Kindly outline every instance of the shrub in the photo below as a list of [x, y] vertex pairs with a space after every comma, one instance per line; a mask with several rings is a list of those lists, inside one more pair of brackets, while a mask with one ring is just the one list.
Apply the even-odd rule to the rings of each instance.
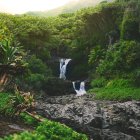
[[37, 120], [23, 112], [21, 114], [20, 112], [20, 117], [24, 122], [25, 123], [30, 125], [34, 125], [38, 124]]
[[34, 99], [33, 95], [30, 94], [30, 92], [24, 93], [22, 93], [18, 91], [16, 91], [14, 95], [12, 100], [14, 101], [12, 101], [16, 110], [16, 112], [17, 116], [20, 112], [23, 112], [30, 109], [34, 107]]
[[[26, 132], [24, 132], [20, 134], [16, 134], [5, 137], [4, 140], [46, 140], [46, 139], [45, 135], [41, 135], [37, 133], [33, 133], [25, 131]], [[1, 138], [0, 140], [2, 140]]]
[[107, 82], [107, 80], [103, 77], [99, 78], [98, 78], [94, 80], [92, 80], [91, 84], [92, 88], [97, 87], [99, 88], [102, 87], [106, 86]]
[[40, 125], [36, 128], [38, 129], [36, 129], [38, 133], [43, 134], [46, 136], [46, 139], [51, 140], [87, 140], [87, 139], [86, 135], [82, 134], [80, 134], [74, 131], [70, 128], [64, 125], [57, 122], [54, 122], [47, 120], [44, 122], [40, 123]]
[[120, 75], [125, 72], [130, 72], [137, 68], [139, 66], [140, 56], [140, 44], [138, 42], [132, 41], [121, 41], [123, 42], [116, 43], [112, 46], [109, 47], [106, 53], [105, 59], [101, 61], [99, 65], [96, 70], [97, 74], [110, 78], [114, 77], [115, 76], [116, 78], [116, 74], [120, 74]]
[[31, 93], [26, 93], [22, 94], [17, 92], [14, 93], [16, 94], [8, 93], [0, 93], [0, 114], [3, 114], [8, 116], [12, 116], [17, 115], [21, 112], [31, 108], [34, 107], [34, 100], [32, 95], [29, 94]]
[[49, 75], [51, 74], [50, 70], [44, 62], [43, 64], [43, 61], [35, 56], [36, 55], [33, 55], [29, 57], [27, 61], [28, 63], [28, 68], [32, 74], [33, 73], [46, 74], [46, 75], [50, 74]]
[[0, 114], [9, 115], [11, 116], [14, 115], [15, 111], [14, 106], [12, 100], [13, 102], [12, 98], [14, 97], [9, 94], [11, 93], [0, 93]]
[[139, 87], [140, 85], [140, 69], [136, 69], [135, 72], [134, 70], [131, 76], [132, 82], [133, 80], [134, 85]]
[[135, 39], [139, 40], [139, 25], [138, 20], [134, 19], [126, 19], [128, 20], [124, 20], [122, 26], [121, 38], [125, 40], [137, 40]]
[[35, 74], [31, 74], [27, 76], [25, 80], [27, 85], [30, 87], [32, 87], [32, 88], [37, 90], [42, 89], [43, 84], [45, 80], [45, 76], [43, 74], [39, 74], [37, 73]]
[[[41, 122], [38, 127], [37, 127], [35, 131], [31, 132], [24, 132], [20, 134], [16, 134], [8, 136], [3, 139], [0, 140], [28, 140], [26, 139], [30, 140], [34, 139], [35, 140], [88, 140], [87, 136], [83, 134], [80, 134], [76, 132], [70, 128], [64, 125], [57, 122], [50, 121], [46, 119], [44, 120], [46, 121]], [[23, 114], [24, 118], [34, 120], [26, 114]]]
[[118, 88], [122, 87], [125, 88], [131, 87], [132, 83], [132, 81], [125, 79], [115, 79], [113, 80], [112, 80], [107, 83], [106, 87], [109, 87], [112, 88], [110, 87], [115, 88], [117, 87]]
[[41, 90], [43, 89], [44, 81], [46, 81], [48, 77], [52, 76], [51, 75], [51, 71], [43, 61], [35, 56], [36, 55], [32, 55], [31, 57], [30, 55], [27, 61], [28, 65], [28, 73], [25, 73], [27, 74], [23, 76], [25, 77], [20, 77], [20, 78], [16, 80], [18, 85], [21, 85], [19, 86], [23, 88], [21, 89], [30, 90], [32, 89], [37, 90]]
[[126, 6], [124, 13], [124, 14], [121, 26], [121, 39], [128, 40], [138, 40], [140, 41], [139, 35], [140, 37], [139, 26], [139, 13], [140, 15], [139, 11], [140, 5], [139, 0], [129, 0], [131, 1], [125, 4]]

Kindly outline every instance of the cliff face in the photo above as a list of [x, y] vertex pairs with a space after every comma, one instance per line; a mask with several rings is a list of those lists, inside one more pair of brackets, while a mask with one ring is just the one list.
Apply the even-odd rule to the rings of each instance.
[[66, 95], [68, 96], [47, 97], [46, 100], [41, 100], [37, 101], [36, 106], [37, 112], [38, 112], [48, 118], [64, 123], [78, 131], [86, 134], [91, 138], [89, 139], [100, 140], [139, 140], [140, 138], [140, 102], [138, 101], [117, 102], [105, 101], [95, 101], [93, 95], [86, 95], [81, 97], [77, 97], [74, 95]]

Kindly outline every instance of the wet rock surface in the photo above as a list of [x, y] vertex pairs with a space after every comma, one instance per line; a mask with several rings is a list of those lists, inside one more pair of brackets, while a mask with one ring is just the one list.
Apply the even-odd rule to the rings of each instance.
[[85, 95], [81, 97], [77, 97], [74, 95], [64, 95], [66, 96], [62, 96], [46, 97], [46, 99], [41, 99], [36, 102], [36, 111], [40, 114], [50, 119], [58, 121], [67, 125], [80, 132], [87, 134], [91, 140], [93, 139], [96, 140], [140, 140], [140, 101], [114, 102], [116, 101], [98, 101], [94, 100], [94, 95]]
[[72, 94], [74, 92], [73, 88], [72, 83], [71, 81], [61, 79], [53, 77], [51, 78], [49, 78], [45, 84], [44, 82], [44, 88], [45, 86], [44, 91], [46, 91], [45, 97], [47, 95], [53, 96], [64, 95]]

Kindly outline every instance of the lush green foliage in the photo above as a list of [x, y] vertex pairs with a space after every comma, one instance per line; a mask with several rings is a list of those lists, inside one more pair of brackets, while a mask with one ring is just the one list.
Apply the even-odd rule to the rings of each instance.
[[25, 131], [26, 132], [20, 133], [22, 134], [17, 134], [11, 135], [8, 137], [3, 138], [5, 139], [0, 138], [0, 140], [28, 140], [26, 139], [34, 140], [32, 139], [37, 140], [46, 140], [45, 136], [43, 135], [38, 134], [40, 133], [33, 133]]
[[[35, 131], [31, 132], [24, 132], [20, 134], [16, 134], [8, 136], [3, 139], [0, 140], [25, 140], [29, 139], [40, 140], [47, 140], [45, 139], [50, 140], [88, 140], [88, 139], [85, 134], [80, 134], [74, 131], [70, 128], [64, 125], [57, 122], [50, 121], [46, 119], [44, 120], [46, 121], [41, 122], [37, 127]], [[26, 118], [26, 120], [30, 121], [31, 125], [34, 119], [29, 116], [26, 114], [22, 114], [22, 117]]]
[[40, 124], [41, 125], [37, 127], [37, 131], [42, 134], [45, 134], [46, 138], [46, 139], [50, 139], [50, 140], [54, 139], [63, 140], [87, 140], [87, 137], [86, 136], [73, 131], [72, 129], [62, 124], [56, 122], [52, 122], [47, 120], [46, 121]]
[[97, 78], [94, 80], [92, 80], [91, 84], [92, 88], [97, 87], [98, 88], [106, 86], [107, 82], [107, 80], [103, 77], [99, 77], [101, 78]]
[[[72, 13], [62, 14], [56, 17], [44, 18], [28, 16], [29, 15], [22, 15], [16, 16], [4, 14], [0, 14], [0, 63], [4, 65], [17, 65], [19, 64], [26, 65], [26, 69], [25, 74], [15, 78], [16, 83], [22, 90], [47, 90], [45, 83], [49, 84], [48, 79], [53, 76], [54, 68], [51, 62], [56, 58], [65, 57], [71, 57], [74, 61], [71, 78], [80, 79], [87, 78], [91, 79], [91, 84], [92, 88], [89, 92], [95, 94], [95, 99], [124, 100], [140, 100], [140, 56], [140, 4], [139, 0], [118, 0], [115, 2], [110, 3], [104, 2], [95, 7], [91, 7], [77, 11], [78, 12]], [[46, 120], [38, 125], [35, 131], [31, 132], [24, 132], [20, 134], [15, 134], [4, 138], [4, 140], [25, 140], [29, 139], [42, 140], [87, 140], [87, 137], [74, 131], [70, 128], [59, 123]], [[7, 115], [19, 114], [21, 112], [33, 106], [33, 96], [26, 94], [21, 95], [17, 92], [13, 95], [6, 93], [0, 93], [0, 113]], [[24, 113], [21, 113], [21, 118], [28, 124], [37, 124], [35, 120]]]
[[[45, 62], [50, 56], [49, 46], [49, 42], [48, 42], [50, 34], [49, 25], [47, 24], [48, 20], [41, 18], [37, 18], [25, 16], [15, 17], [17, 16], [8, 15], [4, 14], [0, 14], [0, 20], [1, 18], [0, 24], [0, 59], [0, 63], [3, 64], [25, 66], [29, 66], [27, 67], [26, 68], [25, 75], [20, 75], [20, 77], [17, 77], [16, 84], [20, 85], [19, 86], [23, 85], [22, 88], [28, 90], [26, 89], [30, 89], [34, 88], [38, 90], [42, 89], [43, 82], [48, 78], [51, 74], [50, 70]], [[23, 47], [22, 46], [22, 50], [18, 42], [20, 42], [20, 43]], [[23, 48], [26, 52], [26, 56], [25, 54], [23, 50]], [[1, 21], [4, 21], [4, 25]], [[25, 85], [22, 83], [26, 83]]]
[[[65, 57], [63, 58], [71, 57], [74, 61], [71, 78], [77, 79], [81, 79], [87, 78], [91, 79], [91, 84], [92, 88], [89, 92], [95, 94], [95, 99], [124, 100], [140, 100], [140, 56], [140, 4], [139, 0], [116, 0], [116, 2], [109, 3], [104, 2], [95, 7], [91, 7], [77, 11], [78, 12], [72, 13], [62, 14], [56, 17], [45, 18], [35, 17], [24, 15], [16, 16], [4, 14], [0, 14], [0, 63], [3, 64], [14, 65], [21, 64], [26, 65], [27, 69], [24, 75], [20, 75], [20, 77], [16, 77], [16, 83], [22, 90], [47, 90], [45, 83], [49, 84], [48, 79], [53, 76], [52, 74], [55, 70], [51, 62], [56, 58]], [[24, 140], [28, 139], [43, 140], [87, 140], [87, 137], [74, 131], [68, 127], [59, 123], [53, 122], [47, 120], [38, 125], [35, 131], [31, 132], [24, 132], [20, 134], [15, 134], [4, 138], [4, 140]], [[15, 113], [19, 114], [20, 112], [24, 111], [32, 106], [33, 97], [29, 95], [21, 95], [18, 93], [11, 95], [7, 93], [0, 93], [0, 113], [8, 115], [12, 115]], [[26, 123], [31, 124], [36, 123], [35, 119], [22, 112], [21, 117]], [[22, 46], [26, 53], [19, 47]]]
[[[139, 65], [140, 57], [140, 12], [140, 4], [138, 0], [128, 0], [130, 1], [117, 0], [116, 2], [108, 3], [104, 2], [95, 7], [91, 7], [83, 9], [73, 13], [62, 14], [56, 17], [44, 18], [28, 16], [27, 15], [15, 16], [3, 14], [0, 14], [0, 38], [6, 38], [6, 33], [9, 40], [12, 35], [18, 41], [19, 41], [28, 54], [26, 60], [28, 63], [28, 74], [25, 76], [21, 76], [17, 81], [20, 85], [24, 85], [24, 89], [34, 89], [39, 90], [44, 89], [44, 84], [51, 75], [50, 68], [53, 69], [52, 72], [57, 71], [50, 62], [53, 58], [64, 57], [70, 57], [74, 60], [73, 67], [70, 77], [73, 79], [78, 79], [90, 77], [93, 85], [97, 85], [100, 87], [104, 86], [104, 81], [109, 81], [113, 79], [118, 78], [130, 79], [136, 87], [140, 86], [139, 78], [140, 64]], [[102, 79], [101, 81], [98, 79]]]
[[[108, 81], [108, 82], [103, 79], [104, 80], [100, 79], [102, 80], [97, 80], [97, 83], [95, 79], [95, 83], [93, 80], [94, 85], [91, 85], [95, 87], [93, 89], [88, 92], [94, 94], [96, 93], [95, 98], [97, 99], [114, 100], [131, 100], [135, 99], [136, 100], [140, 100], [140, 88], [137, 88], [132, 85], [134, 83], [130, 80], [122, 79], [117, 79]], [[103, 85], [105, 86], [100, 86], [98, 85]]]
[[[27, 124], [33, 125], [38, 127], [32, 132], [26, 132], [26, 131], [20, 134], [16, 134], [8, 136], [7, 135], [4, 139], [0, 139], [1, 140], [21, 140], [32, 139], [39, 140], [37, 139], [44, 140], [54, 140], [52, 139], [59, 140], [85, 140], [89, 139], [84, 134], [80, 134], [74, 131], [70, 128], [64, 125], [57, 122], [50, 121], [46, 119], [43, 122], [39, 123], [38, 122], [38, 121], [27, 114], [25, 113], [20, 113], [20, 118]], [[27, 102], [26, 103], [24, 100], [26, 99], [26, 102], [27, 100], [27, 96], [25, 97], [26, 96], [16, 95], [18, 94], [14, 95], [9, 93], [0, 93], [0, 112], [1, 114], [10, 115], [15, 115], [13, 114], [17, 112], [17, 108], [19, 112], [19, 110], [18, 106], [23, 107], [24, 102], [27, 106]], [[22, 111], [25, 111], [25, 107], [24, 110]]]
[[119, 101], [134, 100], [140, 100], [140, 88], [130, 87], [127, 88], [121, 87], [122, 88], [118, 87], [107, 87], [105, 88], [94, 88], [93, 90], [89, 91], [89, 92], [93, 94], [93, 93], [97, 93], [95, 95], [95, 99], [106, 100], [114, 100]]
[[10, 93], [0, 93], [0, 114], [9, 115], [13, 115], [15, 112], [14, 105], [12, 101], [12, 97]]
[[16, 114], [20, 114], [18, 113], [23, 112], [30, 109], [34, 107], [34, 99], [33, 95], [30, 94], [30, 92], [26, 93], [21, 93], [18, 91], [16, 91], [13, 97], [13, 103], [16, 110]]
[[47, 81], [48, 77], [52, 76], [51, 75], [51, 71], [44, 62], [40, 59], [33, 55], [31, 56], [29, 56], [27, 61], [28, 65], [27, 67], [28, 71], [28, 73], [22, 77], [22, 82], [21, 79], [17, 80], [18, 84], [22, 84], [25, 83], [23, 87], [27, 90], [27, 89], [31, 89], [31, 88], [33, 89], [40, 90], [44, 88], [43, 85], [44, 87], [44, 82]]
[[1, 54], [0, 59], [0, 64], [9, 65], [11, 65], [22, 64], [23, 62], [22, 58], [24, 53], [22, 49], [21, 48], [20, 43], [19, 43], [15, 40], [14, 39], [14, 35], [10, 32], [8, 28], [0, 23], [0, 56]]
[[135, 86], [139, 87], [140, 83], [140, 79], [139, 81], [140, 77], [140, 69], [137, 69], [134, 71], [133, 72], [130, 76], [131, 76], [130, 79], [131, 77]]
[[21, 120], [24, 121], [25, 124], [31, 125], [34, 126], [32, 125], [37, 125], [38, 123], [38, 121], [34, 118], [30, 116], [23, 112], [21, 112], [20, 115]]
[[125, 42], [116, 43], [112, 46], [109, 46], [109, 48], [107, 50], [104, 60], [102, 60], [97, 68], [97, 73], [101, 74], [99, 75], [104, 75], [106, 77], [110, 77], [117, 74], [118, 76], [121, 73], [128, 72], [132, 71], [138, 67], [139, 67], [140, 55], [140, 43], [138, 43], [134, 41], [123, 41]]
[[16, 91], [14, 94], [10, 93], [5, 93], [1, 92], [0, 95], [0, 113], [3, 115], [12, 116], [17, 115], [21, 112], [23, 112], [27, 110], [28, 109], [32, 108], [34, 105], [34, 101], [33, 96], [29, 93], [25, 93], [23, 94], [22, 92], [22, 94]]
[[[122, 1], [120, 0], [118, 4], [119, 6], [120, 7], [115, 6], [116, 8], [116, 16], [114, 13], [113, 16], [115, 20], [114, 21], [114, 26], [116, 23], [116, 25], [113, 30], [107, 33], [108, 43], [106, 48], [103, 44], [97, 45], [91, 49], [89, 56], [90, 73], [93, 78], [91, 84], [93, 88], [92, 92], [96, 93], [96, 98], [99, 99], [122, 100], [136, 99], [140, 99], [139, 95], [140, 91], [139, 87], [140, 85], [139, 81], [140, 57], [140, 37], [139, 39], [140, 33], [139, 27], [140, 23], [140, 14], [139, 10], [140, 8], [140, 4], [138, 0]], [[113, 13], [115, 12], [113, 9]], [[116, 80], [116, 78], [118, 79], [120, 80]]]

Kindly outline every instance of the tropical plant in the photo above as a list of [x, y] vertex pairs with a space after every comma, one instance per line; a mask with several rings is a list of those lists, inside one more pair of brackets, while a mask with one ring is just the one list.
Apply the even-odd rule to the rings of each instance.
[[19, 56], [16, 55], [20, 48], [19, 47], [15, 47], [11, 46], [11, 44], [10, 40], [2, 40], [4, 41], [0, 42], [0, 47], [2, 51], [3, 57], [2, 64], [10, 64], [8, 65], [12, 64], [18, 60], [19, 60], [23, 57]]
[[20, 112], [23, 112], [30, 109], [34, 107], [34, 99], [33, 94], [32, 96], [30, 92], [24, 93], [18, 91], [18, 90], [14, 92], [16, 93], [15, 94], [12, 99], [12, 102], [16, 110], [16, 112], [17, 116]]

